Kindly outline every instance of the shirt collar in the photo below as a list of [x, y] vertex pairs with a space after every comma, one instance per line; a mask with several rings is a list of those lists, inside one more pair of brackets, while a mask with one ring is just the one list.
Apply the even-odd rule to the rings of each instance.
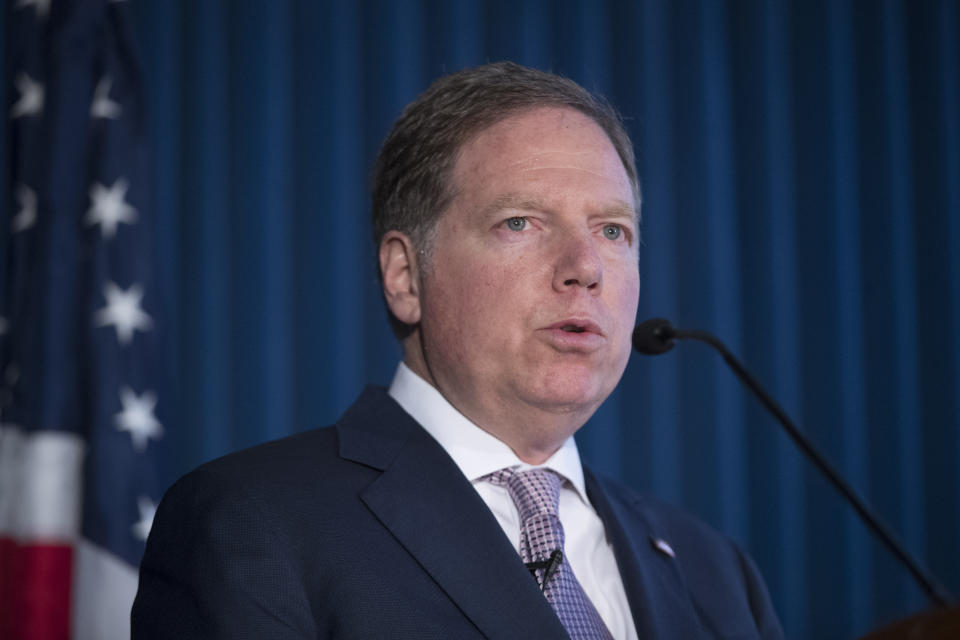
[[520, 471], [532, 468], [548, 468], [558, 473], [568, 480], [583, 501], [588, 504], [582, 466], [577, 447], [573, 437], [568, 438], [557, 452], [542, 464], [535, 467], [520, 460], [508, 445], [472, 422], [462, 414], [433, 386], [400, 361], [388, 394], [431, 435], [445, 450], [472, 483], [480, 481], [486, 475], [507, 467], [516, 467]]

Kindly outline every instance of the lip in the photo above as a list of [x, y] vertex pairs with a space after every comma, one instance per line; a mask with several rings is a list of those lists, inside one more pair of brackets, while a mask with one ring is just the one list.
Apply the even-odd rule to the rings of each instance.
[[[597, 324], [590, 319], [582, 318], [568, 318], [544, 328], [548, 330], [556, 330], [576, 336], [576, 335], [593, 334], [603, 337], [603, 332]], [[579, 333], [564, 331], [564, 327], [571, 326], [578, 326], [584, 330]]]
[[[588, 353], [598, 350], [606, 343], [606, 338], [599, 326], [591, 320], [580, 318], [569, 318], [549, 325], [543, 328], [542, 332], [549, 344], [561, 352], [576, 353]], [[583, 332], [572, 332], [566, 331], [562, 328], [570, 325], [574, 325], [582, 328]]]

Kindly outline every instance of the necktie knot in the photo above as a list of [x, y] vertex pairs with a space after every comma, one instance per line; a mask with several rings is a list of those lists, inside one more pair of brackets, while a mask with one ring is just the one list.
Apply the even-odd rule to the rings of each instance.
[[559, 497], [562, 480], [557, 473], [548, 469], [531, 469], [526, 471], [518, 472], [512, 469], [504, 469], [490, 475], [490, 482], [506, 487], [512, 499], [517, 506], [521, 522], [525, 522], [536, 516], [547, 515], [556, 517], [558, 513]]

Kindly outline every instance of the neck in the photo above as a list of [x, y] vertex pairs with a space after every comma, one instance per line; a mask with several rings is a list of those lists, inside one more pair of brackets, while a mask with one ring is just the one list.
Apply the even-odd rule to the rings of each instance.
[[533, 465], [542, 464], [559, 450], [570, 437], [583, 425], [593, 412], [592, 408], [588, 411], [579, 406], [567, 408], [544, 408], [522, 402], [498, 402], [476, 403], [471, 396], [458, 393], [456, 389], [433, 376], [419, 350], [406, 350], [404, 362], [409, 369], [433, 387], [460, 413], [480, 428], [507, 445], [521, 461]]

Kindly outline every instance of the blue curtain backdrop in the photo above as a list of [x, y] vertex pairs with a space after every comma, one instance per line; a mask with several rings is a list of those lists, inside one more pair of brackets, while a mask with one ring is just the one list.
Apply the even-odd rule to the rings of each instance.
[[[717, 333], [742, 358], [915, 553], [960, 593], [960, 121], [960, 4], [955, 0], [852, 2], [848, 0], [418, 1], [140, 0], [134, 3], [148, 92], [168, 310], [176, 348], [170, 355], [180, 391], [175, 423], [164, 425], [178, 455], [167, 464], [168, 479], [228, 451], [333, 421], [367, 382], [388, 384], [400, 352], [388, 328], [376, 281], [368, 218], [370, 168], [379, 144], [404, 105], [441, 73], [505, 58], [567, 75], [618, 104], [636, 144], [645, 197], [640, 319], [655, 314]], [[921, 593], [743, 390], [716, 355], [698, 344], [685, 345], [656, 360], [635, 356], [619, 389], [577, 437], [585, 459], [597, 469], [687, 508], [733, 537], [756, 557], [790, 638], [847, 638], [926, 606]]]

